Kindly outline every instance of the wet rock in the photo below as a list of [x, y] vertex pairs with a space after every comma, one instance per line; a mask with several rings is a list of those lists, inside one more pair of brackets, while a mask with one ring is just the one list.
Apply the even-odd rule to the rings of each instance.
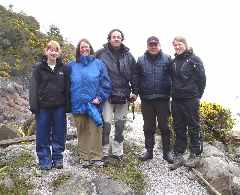
[[0, 127], [0, 141], [2, 140], [15, 138], [18, 137], [20, 136], [15, 132], [17, 131], [13, 129], [6, 126], [7, 125], [3, 125], [1, 126]]

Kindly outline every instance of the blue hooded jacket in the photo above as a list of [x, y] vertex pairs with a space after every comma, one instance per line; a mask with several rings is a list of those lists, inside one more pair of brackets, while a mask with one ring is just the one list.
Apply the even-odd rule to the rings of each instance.
[[[105, 65], [101, 60], [97, 59], [93, 56], [80, 56], [80, 62], [72, 61], [68, 64], [69, 68], [70, 82], [71, 109], [73, 114], [86, 114], [95, 122], [96, 126], [100, 126], [103, 124], [101, 112], [101, 106], [103, 102], [105, 102], [111, 93], [111, 82], [108, 75]], [[101, 104], [97, 105], [93, 104], [92, 100], [97, 97], [100, 100]]]

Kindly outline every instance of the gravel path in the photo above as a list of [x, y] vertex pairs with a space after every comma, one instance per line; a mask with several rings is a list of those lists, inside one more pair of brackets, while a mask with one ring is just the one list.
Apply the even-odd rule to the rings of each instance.
[[[195, 177], [192, 172], [188, 170], [184, 167], [182, 167], [171, 172], [168, 167], [168, 163], [162, 159], [162, 151], [160, 145], [158, 136], [156, 136], [156, 142], [154, 150], [154, 157], [152, 160], [142, 163], [140, 169], [144, 174], [146, 176], [147, 186], [146, 194], [149, 195], [207, 195], [208, 193], [206, 189], [202, 185], [197, 182]], [[128, 130], [125, 136], [126, 140], [131, 143], [137, 144], [144, 149], [144, 137], [142, 128], [143, 124], [142, 116], [138, 113], [134, 121], [128, 120], [127, 125]], [[129, 120], [132, 117], [131, 115], [128, 115]]]

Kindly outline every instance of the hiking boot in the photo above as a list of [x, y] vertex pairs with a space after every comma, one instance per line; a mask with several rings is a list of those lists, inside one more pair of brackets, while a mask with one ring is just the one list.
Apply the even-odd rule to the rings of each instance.
[[175, 156], [173, 164], [172, 163], [169, 167], [170, 170], [174, 170], [184, 165], [184, 158], [182, 154], [179, 154], [175, 155]]
[[92, 160], [90, 161], [91, 165], [92, 165], [96, 167], [103, 167], [104, 165], [104, 161], [100, 160]]
[[147, 150], [140, 158], [139, 156], [139, 160], [144, 161], [145, 161], [149, 160], [153, 158], [153, 153], [154, 152], [150, 151]]
[[57, 161], [52, 163], [52, 167], [58, 169], [62, 169], [63, 167], [63, 162], [61, 161]]
[[51, 170], [52, 166], [50, 164], [48, 165], [40, 165], [39, 163], [39, 169], [42, 170], [46, 171]]
[[86, 160], [85, 160], [80, 164], [82, 164], [82, 168], [90, 168], [92, 165], [90, 161]]
[[186, 161], [184, 165], [186, 167], [190, 168], [194, 168], [198, 166], [199, 166], [201, 158], [201, 155], [197, 155], [192, 153], [189, 155], [189, 157]]
[[163, 154], [163, 159], [167, 161], [169, 164], [173, 164], [174, 162], [174, 160], [172, 154], [169, 152], [165, 154]]
[[123, 155], [117, 156], [118, 155], [113, 155], [110, 157], [118, 161], [122, 161], [123, 159]]

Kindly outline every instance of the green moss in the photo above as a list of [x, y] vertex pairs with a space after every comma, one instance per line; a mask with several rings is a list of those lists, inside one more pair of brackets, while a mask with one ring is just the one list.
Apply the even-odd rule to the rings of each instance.
[[144, 189], [146, 184], [144, 180], [144, 176], [140, 170], [138, 168], [140, 164], [140, 162], [136, 155], [136, 151], [139, 149], [135, 146], [130, 146], [126, 144], [124, 146], [124, 150], [125, 152], [123, 160], [119, 162], [120, 161], [112, 161], [108, 166], [101, 168], [95, 168], [96, 171], [100, 171], [114, 179], [119, 180], [125, 183], [132, 189], [137, 193], [145, 192], [144, 191]]
[[57, 188], [65, 183], [71, 176], [69, 175], [62, 175], [57, 178], [52, 182], [52, 186], [55, 188]]
[[32, 189], [32, 186], [26, 182], [26, 179], [21, 177], [20, 176], [18, 169], [22, 167], [28, 167], [33, 166], [34, 162], [34, 159], [32, 155], [27, 151], [23, 151], [15, 158], [11, 159], [10, 158], [8, 163], [6, 160], [5, 164], [1, 164], [0, 171], [0, 180], [5, 180], [3, 179], [7, 176], [13, 181], [14, 187], [10, 188], [8, 188], [2, 184], [0, 186], [0, 194], [8, 195], [24, 195], [28, 193], [28, 190]]

